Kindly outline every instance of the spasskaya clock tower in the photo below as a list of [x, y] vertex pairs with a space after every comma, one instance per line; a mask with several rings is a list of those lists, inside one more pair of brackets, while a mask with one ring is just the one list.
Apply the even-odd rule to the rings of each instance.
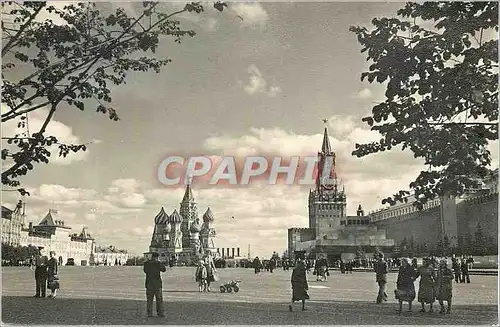
[[[328, 134], [328, 128], [325, 126], [321, 151], [322, 152], [318, 152], [318, 165], [315, 190], [311, 190], [309, 194], [309, 227], [314, 230], [317, 238], [325, 238], [332, 237], [340, 227], [341, 218], [346, 216], [346, 198], [343, 185], [340, 191], [336, 171], [336, 155], [332, 150]], [[325, 118], [324, 123], [328, 122]]]

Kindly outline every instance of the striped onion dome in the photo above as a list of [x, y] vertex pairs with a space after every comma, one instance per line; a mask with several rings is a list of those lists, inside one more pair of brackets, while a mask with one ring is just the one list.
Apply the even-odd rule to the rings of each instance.
[[165, 211], [163, 207], [162, 207], [159, 213], [156, 215], [155, 220], [155, 224], [164, 224], [168, 219], [169, 218], [167, 213]]
[[203, 221], [206, 222], [213, 222], [214, 220], [214, 216], [210, 208], [210, 206], [204, 214], [203, 217]]
[[201, 226], [199, 220], [200, 219], [196, 219], [191, 225], [190, 228], [190, 232], [193, 233], [199, 233], [201, 230]]
[[176, 209], [174, 209], [174, 210], [170, 217], [169, 222], [172, 223], [181, 223], [182, 221], [182, 216], [178, 213]]

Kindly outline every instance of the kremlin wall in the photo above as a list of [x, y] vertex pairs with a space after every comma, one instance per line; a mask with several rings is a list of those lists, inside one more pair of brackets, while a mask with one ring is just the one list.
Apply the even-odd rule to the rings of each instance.
[[[473, 192], [462, 198], [445, 200], [441, 199], [430, 201], [421, 212], [413, 207], [411, 199], [407, 203], [395, 205], [369, 214], [370, 221], [378, 227], [385, 230], [387, 237], [395, 240], [396, 244], [400, 244], [405, 238], [409, 241], [411, 237], [416, 244], [425, 244], [430, 248], [436, 248], [442, 234], [446, 235], [449, 239], [452, 246], [456, 246], [469, 235], [473, 238], [479, 224], [486, 239], [491, 239], [498, 245], [498, 169], [493, 172], [491, 180], [487, 181], [484, 188]], [[445, 226], [448, 221], [454, 228], [446, 230]]]

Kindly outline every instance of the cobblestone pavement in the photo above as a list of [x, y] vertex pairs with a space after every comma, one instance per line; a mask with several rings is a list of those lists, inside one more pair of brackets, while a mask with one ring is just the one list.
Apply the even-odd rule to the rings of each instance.
[[[333, 271], [327, 282], [316, 282], [313, 274], [309, 275], [310, 294], [311, 300], [307, 302], [307, 311], [301, 311], [299, 303], [295, 305], [294, 312], [288, 312], [288, 303], [291, 297], [290, 280], [291, 271], [278, 270], [273, 274], [266, 272], [255, 275], [251, 269], [229, 268], [220, 270], [221, 281], [213, 284], [211, 293], [199, 293], [194, 278], [194, 268], [172, 268], [163, 274], [163, 293], [167, 317], [145, 318], [145, 304], [144, 275], [141, 267], [60, 267], [61, 288], [56, 299], [34, 299], [34, 272], [28, 268], [4, 267], [2, 271], [2, 322], [9, 324], [105, 324], [121, 325], [168, 324], [277, 324], [281, 325], [302, 324], [323, 325], [340, 324], [420, 324], [443, 325], [498, 324], [497, 297], [497, 276], [471, 276], [471, 284], [454, 284], [453, 312], [445, 316], [438, 313], [419, 313], [419, 303], [414, 303], [413, 313], [396, 314], [397, 304], [393, 296], [396, 274], [388, 274], [388, 288], [389, 302], [380, 305], [375, 304], [377, 286], [372, 273], [355, 273], [348, 275]], [[222, 294], [218, 292], [218, 284], [229, 279], [242, 279], [240, 293]]]

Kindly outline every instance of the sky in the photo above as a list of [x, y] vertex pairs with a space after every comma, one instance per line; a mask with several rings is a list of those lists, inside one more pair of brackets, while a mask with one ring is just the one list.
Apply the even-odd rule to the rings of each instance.
[[[366, 212], [380, 208], [382, 199], [407, 186], [424, 166], [410, 152], [394, 151], [357, 158], [350, 155], [356, 144], [377, 140], [381, 137], [360, 120], [369, 114], [374, 104], [384, 100], [384, 87], [361, 82], [360, 75], [368, 66], [354, 33], [348, 32], [351, 25], [369, 26], [374, 17], [393, 16], [402, 3], [231, 3], [227, 11], [220, 13], [208, 5], [204, 13], [179, 16], [185, 26], [194, 29], [198, 35], [179, 44], [164, 38], [155, 56], [173, 59], [159, 74], [153, 72], [130, 74], [126, 84], [112, 90], [113, 105], [122, 120], [115, 122], [92, 110], [80, 111], [74, 108], [60, 107], [46, 132], [68, 143], [90, 143], [87, 151], [52, 160], [50, 164], [39, 166], [21, 181], [32, 195], [24, 199], [27, 204], [27, 220], [38, 223], [51, 208], [58, 210], [58, 217], [77, 232], [85, 225], [100, 245], [114, 245], [136, 254], [147, 252], [154, 226], [154, 218], [163, 206], [168, 214], [179, 207], [185, 187], [167, 188], [157, 180], [157, 166], [169, 155], [202, 154], [215, 156], [272, 154], [284, 156], [314, 154], [320, 150], [324, 126], [322, 119], [327, 118], [331, 145], [337, 156], [337, 173], [345, 185], [348, 214], [354, 214], [361, 203]], [[287, 228], [308, 226], [307, 188], [294, 185], [269, 185], [259, 182], [239, 188], [211, 187], [195, 180], [192, 185], [200, 217], [209, 206], [214, 214], [218, 247], [240, 247], [244, 255], [250, 245], [252, 256], [268, 257], [275, 251], [281, 253], [287, 248]], [[35, 129], [48, 113], [43, 109], [30, 115], [30, 128]], [[12, 208], [19, 198], [14, 192], [2, 192], [3, 204]], [[138, 11], [142, 3], [114, 3], [107, 6], [125, 8], [130, 14]], [[2, 124], [3, 136], [13, 132], [15, 125]], [[163, 9], [169, 11], [184, 5], [163, 3]], [[498, 148], [492, 145], [494, 159], [498, 162]]]

